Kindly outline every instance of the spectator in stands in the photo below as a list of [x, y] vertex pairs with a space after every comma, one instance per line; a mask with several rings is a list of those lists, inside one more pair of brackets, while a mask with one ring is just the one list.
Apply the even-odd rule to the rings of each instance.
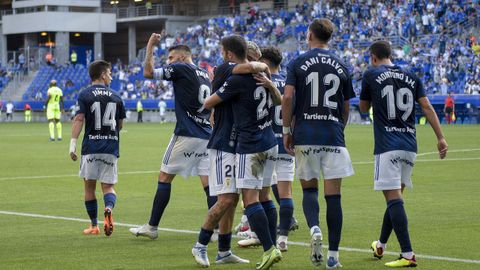
[[138, 99], [137, 103], [136, 107], [137, 105], [137, 122], [139, 123], [143, 123], [143, 105], [140, 99]]
[[455, 113], [455, 103], [452, 94], [454, 93], [450, 92], [445, 100], [444, 106], [444, 110], [446, 122], [448, 124], [450, 124], [455, 121], [454, 120], [453, 117]]
[[86, 49], [86, 66], [88, 67], [90, 64], [92, 60], [92, 50], [88, 49], [87, 51]]
[[160, 117], [162, 124], [165, 120], [165, 114], [167, 105], [163, 98], [160, 98], [160, 100], [158, 104]]
[[52, 53], [50, 52], [48, 52], [45, 56], [45, 60], [47, 65], [49, 66], [53, 66], [55, 65], [54, 61], [54, 57]]
[[72, 65], [76, 65], [77, 61], [77, 54], [75, 50], [72, 50], [72, 52], [70, 56], [70, 61]]
[[25, 57], [22, 51], [18, 57], [19, 67], [20, 71], [25, 75], [27, 74], [27, 66], [25, 64]]
[[32, 112], [31, 107], [27, 102], [24, 107], [24, 113], [25, 119], [25, 123], [27, 123], [31, 122], [31, 116]]
[[6, 105], [6, 120], [7, 122], [10, 118], [10, 121], [13, 121], [13, 115], [14, 105], [10, 99]]

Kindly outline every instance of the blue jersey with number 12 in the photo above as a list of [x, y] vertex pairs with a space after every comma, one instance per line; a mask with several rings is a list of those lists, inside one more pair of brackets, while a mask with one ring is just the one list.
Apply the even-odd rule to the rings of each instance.
[[293, 112], [295, 119], [295, 125], [293, 131], [294, 145], [315, 145], [338, 146], [345, 147], [344, 133], [343, 131], [345, 126], [343, 117], [344, 107], [344, 102], [355, 96], [353, 89], [350, 75], [346, 65], [341, 62], [331, 51], [322, 49], [316, 48], [301, 55], [290, 63], [287, 68], [287, 74], [286, 85], [290, 85], [295, 87], [295, 104]]

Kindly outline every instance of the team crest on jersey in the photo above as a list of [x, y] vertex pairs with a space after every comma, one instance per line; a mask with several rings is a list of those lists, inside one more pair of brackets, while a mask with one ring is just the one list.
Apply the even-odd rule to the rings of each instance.
[[172, 75], [173, 71], [174, 72], [172, 67], [168, 67], [164, 69], [165, 74], [165, 78], [170, 79]]

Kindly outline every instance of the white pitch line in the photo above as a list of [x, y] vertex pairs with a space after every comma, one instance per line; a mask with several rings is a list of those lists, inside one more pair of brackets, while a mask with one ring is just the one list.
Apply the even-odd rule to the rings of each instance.
[[[464, 149], [452, 150], [448, 150], [448, 153], [459, 152], [467, 152], [480, 151], [480, 148], [476, 149]], [[434, 154], [438, 154], [438, 151], [434, 152], [431, 152], [419, 153], [418, 152], [417, 157], [420, 156], [430, 155]]]
[[[58, 216], [45, 215], [37, 214], [26, 213], [7, 211], [0, 211], [0, 214], [9, 215], [28, 217], [59, 220], [72, 221], [82, 222], [89, 223], [91, 220], [85, 219], [64, 217]], [[480, 264], [480, 260], [447, 257], [431, 255], [419, 254], [414, 254], [419, 258], [423, 258], [427, 259], [444, 261], [457, 262], [476, 264]], [[158, 228], [159, 231], [173, 232], [177, 233], [194, 234], [198, 234], [198, 231], [185, 230], [166, 228]], [[372, 251], [368, 249], [363, 249], [347, 247], [339, 247], [339, 249], [345, 251], [349, 252], [366, 253], [371, 253]], [[142, 225], [125, 223], [115, 222], [115, 226], [126, 227], [138, 227]], [[310, 245], [309, 243], [299, 242], [293, 242], [289, 241], [289, 245], [304, 246], [309, 247]], [[383, 252], [390, 255], [398, 255], [398, 252]], [[324, 244], [324, 248], [328, 248], [328, 246]], [[239, 237], [233, 236], [237, 239]]]
[[[60, 175], [38, 176], [24, 176], [8, 177], [4, 177], [0, 178], [0, 181], [11, 180], [18, 180], [41, 179], [59, 178], [74, 177], [78, 177], [78, 174], [67, 174], [65, 175]], [[438, 162], [461, 161], [465, 161], [480, 160], [480, 157], [474, 157], [470, 158], [447, 158], [442, 160], [440, 159], [424, 159], [416, 160], [416, 162]], [[159, 173], [159, 170], [148, 170], [144, 171], [119, 172], [118, 174], [121, 175], [142, 174], [155, 173]], [[358, 165], [373, 164], [375, 161], [363, 161], [359, 162], [352, 162], [353, 165]]]

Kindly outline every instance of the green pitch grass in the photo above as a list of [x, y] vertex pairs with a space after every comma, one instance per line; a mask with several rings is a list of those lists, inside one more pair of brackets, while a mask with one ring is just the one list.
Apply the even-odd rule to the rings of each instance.
[[[12, 124], [0, 123], [0, 269], [198, 269], [189, 251], [198, 238], [195, 234], [160, 231], [158, 239], [154, 241], [129, 235], [128, 227], [117, 226], [112, 236], [85, 236], [81, 233], [88, 223], [83, 221], [63, 220], [57, 217], [87, 219], [83, 199], [83, 182], [76, 176], [80, 163], [71, 161], [68, 156], [70, 125], [64, 123], [64, 141], [48, 142], [48, 124]], [[480, 188], [480, 126], [443, 126], [451, 150], [445, 161], [439, 161], [436, 153], [436, 141], [430, 126], [418, 128], [419, 153], [427, 153], [419, 155], [413, 176], [414, 190], [407, 190], [405, 198], [412, 242], [420, 269], [480, 269], [480, 212], [478, 192]], [[341, 246], [360, 250], [339, 252], [344, 269], [385, 269], [383, 263], [396, 259], [397, 255], [388, 254], [381, 260], [374, 259], [367, 251], [372, 241], [377, 239], [385, 207], [383, 195], [372, 190], [373, 164], [373, 135], [371, 126], [349, 126], [346, 130], [346, 141], [353, 161], [356, 174], [343, 182], [342, 199], [344, 218]], [[148, 220], [162, 157], [173, 129], [173, 124], [139, 124], [127, 123], [121, 135], [121, 157], [119, 163], [118, 201], [114, 211], [114, 221], [127, 224], [143, 224]], [[184, 179], [179, 177], [174, 180], [170, 203], [160, 224], [162, 228], [197, 231], [203, 222], [206, 211], [205, 196], [198, 178]], [[309, 260], [309, 247], [291, 244], [281, 263], [273, 269], [314, 269]], [[300, 230], [291, 234], [290, 241], [308, 243], [309, 237], [301, 207], [301, 191], [299, 183], [294, 182], [295, 215], [300, 223]], [[252, 261], [249, 265], [222, 266], [212, 265], [211, 269], [253, 269], [262, 252], [261, 248], [242, 249], [237, 247], [235, 238], [232, 244], [235, 253]], [[326, 236], [325, 203], [320, 195], [321, 227]], [[387, 250], [399, 252], [396, 236], [392, 234]], [[217, 244], [211, 244], [209, 248], [210, 262], [215, 260]], [[103, 198], [98, 190], [100, 220], [102, 220]], [[40, 217], [22, 216], [10, 212], [41, 215]], [[241, 215], [238, 208], [235, 225]], [[444, 260], [446, 256], [460, 261]]]

